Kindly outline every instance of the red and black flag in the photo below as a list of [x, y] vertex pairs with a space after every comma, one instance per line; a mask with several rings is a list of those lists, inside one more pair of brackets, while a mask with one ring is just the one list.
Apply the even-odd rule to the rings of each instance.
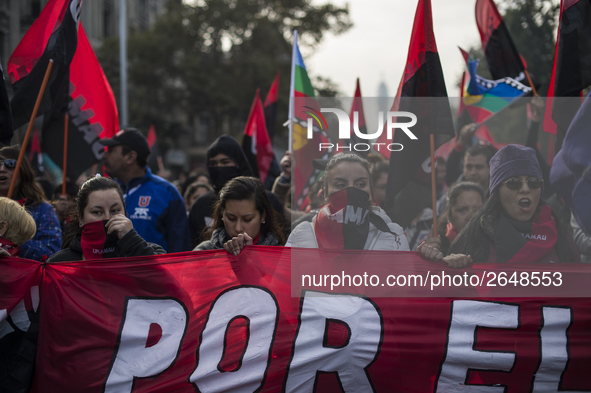
[[273, 141], [275, 130], [276, 119], [277, 115], [278, 99], [278, 94], [280, 73], [278, 71], [274, 80], [268, 92], [265, 100], [263, 105], [267, 130], [270, 140]]
[[11, 115], [10, 100], [9, 102], [4, 76], [4, 72], [0, 64], [0, 74], [1, 78], [0, 83], [0, 143], [5, 145], [9, 145], [13, 136], [12, 113]]
[[493, 0], [477, 0], [475, 10], [477, 24], [481, 38], [482, 46], [493, 80], [497, 80], [506, 77], [517, 78], [525, 69], [523, 62], [504, 22]]
[[[354, 128], [358, 126], [358, 133], [367, 134], [367, 130], [364, 113], [363, 103], [360, 88], [359, 78], [356, 79], [356, 87], [349, 117], [351, 126], [351, 138], [349, 142], [339, 140], [339, 146], [336, 150], [335, 155], [350, 150], [348, 144], [355, 145], [359, 143], [365, 143], [365, 141], [358, 136]], [[364, 151], [358, 153], [364, 157], [367, 157], [368, 151]], [[355, 116], [357, 116], [357, 120], [355, 122]]]
[[587, 0], [561, 0], [559, 24], [552, 77], [549, 88], [544, 121], [544, 131], [555, 134], [560, 127], [562, 139], [580, 105], [580, 101], [563, 99], [554, 101], [553, 97], [581, 97], [583, 89], [591, 85], [591, 3]]
[[7, 69], [14, 93], [11, 103], [13, 122], [13, 127], [17, 128], [29, 122], [50, 59], [54, 60], [52, 71], [40, 106], [37, 114], [41, 115], [50, 111], [54, 101], [67, 81], [68, 68], [75, 54], [77, 45], [77, 30], [80, 14], [82, 0], [51, 0], [44, 8], [39, 16], [29, 29], [9, 59]]
[[281, 171], [274, 154], [269, 136], [267, 132], [264, 112], [262, 103], [260, 99], [260, 89], [257, 90], [246, 125], [242, 141], [242, 148], [256, 177], [260, 178], [266, 189], [270, 190], [276, 177], [281, 173]]
[[42, 132], [42, 147], [52, 160], [62, 166], [63, 160], [63, 142], [65, 114], [69, 113], [68, 132], [68, 155], [66, 172], [69, 178], [75, 179], [85, 170], [102, 159], [104, 147], [99, 143], [99, 139], [113, 137], [119, 128], [118, 114], [114, 95], [85, 33], [82, 24], [78, 32], [78, 49], [69, 68], [68, 79], [66, 80], [49, 113], [45, 115]]
[[[388, 149], [379, 149], [390, 161], [390, 167], [387, 186], [387, 206], [392, 206], [394, 197], [402, 190], [410, 179], [429, 184], [430, 178], [430, 134], [435, 134], [435, 149], [454, 136], [454, 129], [441, 65], [434, 35], [430, 0], [419, 0], [413, 27], [406, 66], [392, 110], [410, 112], [416, 116], [417, 124], [409, 128], [416, 138], [415, 139], [399, 128], [394, 130], [393, 140], [389, 142], [385, 128], [377, 142], [388, 144], [392, 141], [394, 146], [404, 146], [391, 154]], [[409, 122], [409, 117], [400, 118], [394, 121]]]

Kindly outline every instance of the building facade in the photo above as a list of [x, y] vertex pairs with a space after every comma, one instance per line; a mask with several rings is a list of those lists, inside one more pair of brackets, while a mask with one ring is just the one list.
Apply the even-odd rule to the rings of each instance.
[[[108, 37], [119, 36], [119, 17], [120, 1], [126, 1], [127, 9], [127, 26], [128, 32], [132, 30], [141, 31], [149, 29], [154, 25], [159, 16], [165, 13], [168, 0], [83, 0], [81, 20], [91, 43], [95, 48], [100, 46], [103, 38]], [[49, 0], [0, 0], [0, 58], [4, 69], [10, 56], [28, 29], [38, 16]]]

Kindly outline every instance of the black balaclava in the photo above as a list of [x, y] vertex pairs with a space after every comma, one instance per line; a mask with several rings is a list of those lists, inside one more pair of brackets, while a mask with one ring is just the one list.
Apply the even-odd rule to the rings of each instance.
[[253, 176], [253, 172], [239, 143], [232, 137], [228, 135], [222, 135], [213, 142], [208, 149], [206, 157], [207, 163], [209, 163], [209, 159], [221, 153], [226, 155], [236, 163], [235, 167], [208, 167], [208, 170], [214, 190], [218, 193], [229, 180], [239, 176]]

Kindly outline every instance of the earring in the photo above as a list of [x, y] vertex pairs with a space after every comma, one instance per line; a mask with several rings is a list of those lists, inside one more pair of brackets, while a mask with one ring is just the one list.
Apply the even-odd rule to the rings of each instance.
[[262, 223], [265, 224], [266, 222], [264, 219]]
[[82, 227], [83, 225], [82, 221], [81, 223], [80, 221], [79, 226]]

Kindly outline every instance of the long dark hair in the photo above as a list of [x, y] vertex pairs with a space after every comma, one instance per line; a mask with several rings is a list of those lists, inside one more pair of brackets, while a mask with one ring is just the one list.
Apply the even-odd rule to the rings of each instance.
[[78, 194], [75, 200], [75, 208], [70, 225], [70, 231], [64, 238], [62, 249], [69, 247], [70, 243], [74, 237], [78, 236], [82, 232], [82, 228], [80, 226], [80, 219], [83, 215], [84, 210], [88, 204], [89, 197], [92, 192], [104, 190], [115, 189], [118, 193], [121, 199], [125, 215], [125, 204], [120, 186], [114, 181], [106, 177], [95, 176], [97, 177], [92, 177], [85, 181], [78, 191]]
[[[494, 240], [494, 236], [499, 217], [503, 209], [500, 202], [499, 191], [498, 186], [488, 200], [472, 217], [459, 234], [451, 245], [448, 254], [456, 253], [470, 255], [474, 262], [487, 262], [490, 251], [489, 242]], [[555, 221], [557, 229], [557, 241], [555, 246], [560, 262], [572, 262], [576, 260], [569, 238], [571, 236], [569, 228], [559, 217], [553, 210], [552, 215]], [[539, 209], [547, 204], [540, 199], [537, 209]]]
[[482, 201], [486, 201], [485, 193], [484, 189], [478, 184], [473, 182], [464, 181], [455, 184], [449, 189], [445, 199], [445, 209], [443, 213], [439, 216], [438, 221], [438, 233], [444, 235], [446, 231], [446, 227], [448, 222], [451, 215], [451, 211], [457, 200], [460, 195], [464, 192], [469, 191], [473, 191], [478, 193], [481, 197]]
[[[20, 187], [14, 191], [13, 199], [27, 198], [29, 200], [33, 201], [33, 204], [36, 205], [45, 200], [45, 194], [39, 185], [35, 181], [35, 174], [30, 164], [27, 159], [22, 159], [21, 166], [18, 174], [15, 173], [16, 176], [20, 176]], [[0, 149], [0, 157], [7, 159], [13, 159], [18, 160], [19, 150], [12, 147], [4, 147]]]
[[260, 179], [252, 177], [241, 176], [233, 179], [227, 182], [222, 189], [214, 206], [214, 212], [213, 214], [214, 222], [212, 226], [205, 234], [205, 239], [211, 239], [212, 234], [216, 229], [225, 227], [222, 219], [227, 200], [254, 200], [256, 209], [261, 215], [265, 214], [265, 222], [261, 224], [260, 233], [266, 232], [271, 232], [278, 240], [281, 245], [285, 244], [285, 237], [281, 229], [280, 222], [278, 215], [272, 206], [265, 189]]

